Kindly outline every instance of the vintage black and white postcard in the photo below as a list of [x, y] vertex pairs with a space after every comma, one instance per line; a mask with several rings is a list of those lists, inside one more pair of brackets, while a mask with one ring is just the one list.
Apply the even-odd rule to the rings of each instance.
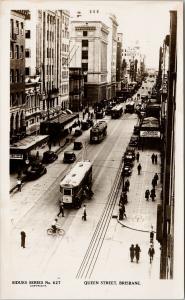
[[28, 1], [4, 1], [0, 2], [1, 66], [0, 78], [1, 106], [0, 130], [1, 192], [0, 242], [1, 246], [0, 287], [0, 299], [183, 299], [184, 265], [184, 251], [183, 136], [183, 1]]

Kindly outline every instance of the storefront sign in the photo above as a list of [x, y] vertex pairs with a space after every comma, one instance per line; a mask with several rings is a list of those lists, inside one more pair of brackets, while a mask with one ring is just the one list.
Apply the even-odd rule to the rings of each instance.
[[149, 137], [156, 138], [160, 138], [160, 132], [158, 131], [140, 131], [140, 137]]
[[18, 159], [22, 160], [23, 158], [23, 154], [10, 154], [10, 159]]

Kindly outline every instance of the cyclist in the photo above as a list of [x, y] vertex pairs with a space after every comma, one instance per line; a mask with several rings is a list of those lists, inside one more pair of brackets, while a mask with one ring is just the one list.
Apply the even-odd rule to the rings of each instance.
[[53, 222], [51, 226], [51, 227], [53, 231], [53, 233], [56, 233], [57, 229], [57, 225], [56, 227], [58, 219], [56, 218]]

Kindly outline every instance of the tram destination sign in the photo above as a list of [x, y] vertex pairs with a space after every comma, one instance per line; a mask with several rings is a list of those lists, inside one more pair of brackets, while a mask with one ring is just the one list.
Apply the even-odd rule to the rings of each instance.
[[156, 138], [160, 138], [160, 131], [140, 131], [140, 137], [149, 137]]

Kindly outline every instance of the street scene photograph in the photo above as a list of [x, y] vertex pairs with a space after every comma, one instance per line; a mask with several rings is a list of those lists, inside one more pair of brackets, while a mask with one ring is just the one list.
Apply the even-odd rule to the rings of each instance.
[[182, 299], [183, 283], [183, 154], [182, 148], [183, 104], [183, 63], [182, 24], [183, 20], [182, 1], [73, 1], [46, 2], [42, 5], [33, 1], [15, 2], [5, 8], [8, 40], [7, 52], [9, 56], [7, 68], [9, 89], [6, 93], [8, 106], [6, 127], [0, 128], [8, 138], [7, 164], [9, 169], [7, 198], [2, 201], [3, 215], [6, 220], [6, 229], [2, 236], [5, 257], [1, 271], [3, 276], [2, 299], [93, 299], [102, 298], [128, 299], [128, 290], [132, 299], [148, 298]]

